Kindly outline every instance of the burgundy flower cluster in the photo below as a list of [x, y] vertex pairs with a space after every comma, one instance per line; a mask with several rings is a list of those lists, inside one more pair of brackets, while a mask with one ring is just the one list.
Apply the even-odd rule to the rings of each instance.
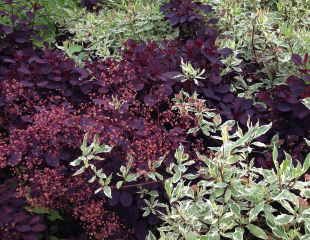
[[105, 208], [106, 204], [104, 199], [98, 199], [94, 198], [93, 190], [85, 183], [85, 179], [81, 178], [70, 178], [65, 168], [60, 167], [56, 169], [45, 168], [42, 170], [35, 170], [32, 176], [27, 173], [22, 175], [22, 181], [28, 185], [19, 187], [18, 192], [19, 196], [27, 196], [28, 203], [32, 206], [39, 206], [54, 209], [64, 209], [82, 223], [82, 226], [87, 230], [89, 234], [95, 237], [95, 239], [109, 238], [114, 239], [121, 239], [120, 236], [126, 236], [130, 237], [128, 230], [121, 222], [119, 217], [113, 212]]

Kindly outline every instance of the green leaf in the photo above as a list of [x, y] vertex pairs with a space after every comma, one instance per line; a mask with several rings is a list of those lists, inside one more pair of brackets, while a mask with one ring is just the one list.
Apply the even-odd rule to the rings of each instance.
[[206, 239], [209, 240], [220, 240], [220, 236], [218, 231], [214, 230], [212, 230], [206, 235]]
[[158, 180], [159, 179], [161, 181], [163, 181], [164, 177], [162, 175], [157, 172], [155, 172], [155, 174]]
[[161, 157], [160, 156], [159, 160], [155, 161], [153, 165], [154, 168], [159, 168], [164, 160], [165, 158], [165, 156]]
[[248, 224], [246, 227], [252, 235], [258, 238], [263, 239], [268, 239], [268, 237], [266, 233], [265, 233], [263, 229], [253, 224]]
[[74, 54], [75, 53], [81, 52], [83, 48], [81, 47], [83, 46], [77, 45], [70, 45], [68, 51], [69, 49], [70, 53]]
[[273, 145], [273, 149], [272, 156], [273, 162], [277, 171], [277, 174], [279, 170], [278, 155], [278, 150], [276, 144]]
[[224, 202], [226, 203], [231, 199], [232, 193], [231, 189], [229, 188], [228, 188], [225, 193], [224, 198]]
[[110, 145], [106, 145], [102, 144], [104, 145], [95, 145], [94, 149], [96, 154], [104, 153], [108, 153], [111, 152], [111, 151], [113, 147], [109, 146]]
[[64, 220], [62, 216], [60, 215], [58, 211], [54, 210], [50, 210], [50, 211], [47, 217], [49, 220], [53, 222], [53, 221], [60, 220]]
[[172, 182], [175, 183], [176, 183], [180, 180], [182, 175], [181, 176], [181, 171], [178, 169], [176, 169], [176, 171], [173, 176], [172, 178]]
[[239, 205], [235, 203], [231, 203], [230, 206], [231, 211], [239, 218], [241, 217], [241, 212], [240, 214], [241, 209]]
[[286, 200], [289, 201], [294, 204], [294, 205], [299, 206], [299, 204], [298, 197], [294, 194], [285, 189], [281, 191], [282, 192], [278, 194], [278, 195], [273, 198], [273, 200], [281, 202], [280, 201]]
[[184, 146], [181, 144], [180, 144], [174, 155], [176, 160], [179, 162], [183, 162], [188, 160], [189, 156], [188, 154], [184, 153]]
[[107, 186], [104, 186], [103, 189], [104, 194], [109, 198], [112, 198], [111, 191], [111, 187]]
[[49, 213], [49, 209], [48, 208], [40, 207], [34, 207], [28, 206], [24, 208], [29, 212], [31, 212], [37, 214], [47, 214]]
[[306, 171], [307, 173], [310, 167], [310, 153], [308, 153], [304, 161], [302, 169], [302, 174], [306, 173]]
[[75, 172], [72, 176], [75, 176], [81, 174], [85, 172], [86, 168], [84, 166], [82, 167]]
[[150, 172], [147, 174], [147, 178], [148, 177], [154, 181], [157, 181], [156, 176], [154, 172]]
[[292, 215], [282, 214], [275, 217], [275, 224], [280, 225], [284, 225], [288, 224], [294, 220], [294, 216]]
[[83, 140], [82, 144], [80, 148], [84, 156], [86, 155], [87, 149], [88, 134], [89, 133], [86, 133], [83, 138]]
[[191, 232], [186, 232], [184, 236], [185, 240], [197, 240], [197, 233]]
[[300, 240], [309, 240], [310, 238], [310, 234], [306, 234], [306, 235], [301, 236]]
[[140, 175], [136, 174], [131, 173], [127, 175], [125, 179], [126, 182], [131, 182], [136, 181], [139, 176]]
[[82, 161], [82, 158], [80, 157], [71, 162], [70, 163], [71, 166], [79, 166]]
[[232, 235], [232, 239], [235, 240], [243, 240], [244, 230], [243, 228], [237, 227]]
[[286, 159], [285, 157], [285, 159], [281, 164], [279, 168], [279, 175], [285, 177], [286, 180], [290, 180], [289, 177], [290, 174], [291, 176], [291, 172], [293, 168], [292, 161], [292, 159], [290, 155], [285, 152]]
[[291, 206], [289, 202], [285, 200], [281, 200], [283, 201], [278, 201], [282, 206], [283, 207], [289, 212], [292, 214], [296, 214], [296, 213], [292, 207]]
[[302, 102], [310, 111], [310, 97], [306, 97], [308, 98], [304, 98], [302, 101]]
[[254, 132], [255, 133], [255, 137], [253, 138], [258, 138], [258, 137], [263, 135], [268, 132], [271, 128], [272, 127], [272, 123], [271, 123], [267, 125], [263, 125], [256, 128]]
[[29, 212], [37, 214], [43, 214], [47, 215], [47, 217], [50, 221], [63, 220], [62, 216], [60, 215], [58, 211], [52, 209], [41, 207], [32, 207], [28, 206], [24, 208]]
[[96, 189], [94, 193], [97, 194], [104, 189], [102, 187], [98, 187], [100, 188]]
[[116, 184], [116, 188], [119, 189], [122, 187], [123, 183], [123, 181], [118, 181]]
[[154, 234], [150, 231], [149, 230], [148, 236], [147, 234], [146, 240], [157, 240]]
[[167, 179], [164, 184], [164, 187], [167, 194], [170, 199], [171, 197], [173, 188], [172, 179], [170, 178], [171, 179]]
[[266, 146], [264, 143], [260, 142], [256, 141], [258, 142], [253, 142], [252, 145], [259, 147], [265, 148]]
[[260, 202], [262, 203], [257, 204], [254, 208], [250, 210], [249, 215], [249, 222], [251, 222], [255, 220], [256, 220], [257, 217], [260, 212], [264, 210], [264, 206], [265, 206], [264, 202]]
[[283, 227], [276, 225], [273, 225], [269, 226], [271, 229], [273, 234], [277, 237], [281, 239], [288, 240], [289, 240], [289, 239], [285, 230]]
[[96, 175], [95, 175], [88, 180], [89, 183], [93, 183], [96, 179]]

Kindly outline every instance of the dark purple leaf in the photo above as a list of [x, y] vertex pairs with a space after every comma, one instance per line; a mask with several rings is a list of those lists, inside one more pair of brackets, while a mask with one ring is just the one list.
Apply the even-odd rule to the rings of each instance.
[[292, 54], [291, 60], [295, 63], [293, 64], [300, 65], [302, 64], [302, 59], [300, 55], [296, 54]]
[[33, 226], [32, 225], [31, 230], [34, 232], [42, 232], [46, 230], [46, 226], [42, 224], [37, 224]]
[[121, 202], [122, 206], [127, 207], [131, 206], [132, 202], [133, 202], [133, 198], [132, 194], [126, 191], [122, 191], [120, 195], [120, 204]]
[[31, 225], [17, 225], [16, 228], [17, 231], [25, 233], [23, 232], [30, 232], [32, 230], [30, 226]]

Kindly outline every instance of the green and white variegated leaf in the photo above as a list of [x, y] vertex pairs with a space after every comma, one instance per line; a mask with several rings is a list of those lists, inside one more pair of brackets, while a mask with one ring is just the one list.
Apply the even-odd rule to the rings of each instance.
[[219, 223], [219, 227], [221, 231], [222, 232], [226, 232], [233, 229], [237, 224], [235, 220], [234, 214], [232, 212], [228, 212], [226, 213], [220, 218]]
[[218, 231], [219, 230], [213, 229], [211, 229], [206, 236], [207, 237], [204, 239], [208, 240], [220, 240], [220, 235]]
[[268, 239], [268, 237], [264, 230], [261, 228], [253, 224], [248, 224], [246, 227], [252, 235], [258, 238], [263, 239]]
[[292, 203], [297, 206], [299, 206], [299, 201], [297, 196], [293, 193], [285, 189], [283, 190], [282, 190], [279, 194], [274, 197], [273, 196], [273, 200], [281, 202], [280, 201], [286, 200]]
[[146, 240], [157, 240], [155, 235], [150, 231], [149, 230], [148, 236], [147, 234]]
[[294, 220], [294, 216], [292, 215], [282, 214], [275, 217], [275, 223], [278, 225], [285, 225], [290, 223]]
[[104, 186], [103, 189], [103, 191], [106, 197], [107, 196], [108, 198], [112, 198], [111, 191], [111, 187], [107, 186]]
[[79, 166], [83, 160], [83, 159], [84, 158], [80, 157], [71, 162], [70, 163], [71, 166]]
[[83, 154], [83, 156], [86, 156], [90, 151], [91, 150], [87, 148], [88, 134], [89, 133], [86, 133], [83, 138], [83, 140], [82, 144], [80, 148]]
[[221, 236], [234, 240], [243, 240], [244, 232], [245, 231], [244, 228], [238, 227], [236, 227], [234, 232], [222, 233], [221, 232]]
[[95, 145], [94, 148], [95, 154], [106, 153], [107, 153], [111, 152], [112, 148], [111, 146], [103, 144], [104, 145]]
[[257, 204], [255, 207], [250, 210], [249, 215], [249, 222], [255, 221], [257, 218], [257, 217], [261, 211], [262, 212], [264, 210], [264, 206], [265, 206], [264, 202], [260, 202], [262, 203]]
[[294, 215], [295, 213], [296, 215], [296, 211], [294, 210], [289, 202], [285, 200], [281, 200], [283, 201], [278, 201], [282, 206], [283, 207], [290, 213]]
[[237, 218], [241, 218], [241, 208], [237, 203], [233, 202], [230, 204], [229, 205], [229, 206], [232, 212]]
[[85, 172], [86, 168], [84, 166], [82, 167], [75, 172], [74, 172], [72, 176], [76, 176], [81, 174]]
[[243, 240], [244, 230], [243, 228], [237, 227], [232, 235], [232, 239], [235, 240]]
[[306, 97], [308, 98], [304, 98], [302, 101], [302, 102], [310, 111], [310, 97]]
[[273, 147], [272, 157], [274, 165], [277, 171], [277, 173], [279, 172], [279, 168], [278, 157], [278, 150], [276, 144], [274, 144]]
[[302, 236], [301, 235], [300, 240], [306, 240], [310, 239], [310, 234], [306, 234]]
[[268, 225], [271, 229], [273, 234], [280, 239], [287, 240], [289, 240], [289, 237], [287, 233], [286, 232], [285, 228], [281, 226], [277, 225]]

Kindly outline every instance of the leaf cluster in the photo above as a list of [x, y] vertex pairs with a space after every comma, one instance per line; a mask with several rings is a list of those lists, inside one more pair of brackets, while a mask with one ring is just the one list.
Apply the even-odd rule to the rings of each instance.
[[[199, 159], [203, 165], [194, 171], [191, 167], [196, 162], [189, 159], [189, 155], [185, 153], [182, 144], [177, 150], [175, 154], [176, 163], [171, 163], [167, 170], [172, 176], [163, 182], [169, 201], [164, 210], [156, 210], [164, 223], [158, 229], [160, 235], [159, 239], [201, 239], [251, 239], [255, 237], [261, 239], [308, 239], [310, 235], [309, 225], [310, 221], [308, 201], [310, 197], [309, 193], [309, 182], [300, 181], [301, 177], [310, 169], [310, 153], [306, 158], [303, 165], [294, 166], [290, 155], [286, 153], [285, 160], [280, 164], [278, 160], [277, 146], [273, 148], [274, 169], [263, 169], [254, 167], [250, 160], [250, 156], [253, 146], [265, 147], [262, 143], [254, 141], [270, 129], [271, 125], [248, 124], [248, 129], [244, 134], [238, 127], [236, 131], [234, 122], [226, 121], [219, 128], [221, 134], [213, 137], [222, 140], [222, 145], [217, 148], [211, 148], [212, 154], [208, 156], [197, 153]], [[147, 239], [156, 239], [155, 235], [150, 233]]]

